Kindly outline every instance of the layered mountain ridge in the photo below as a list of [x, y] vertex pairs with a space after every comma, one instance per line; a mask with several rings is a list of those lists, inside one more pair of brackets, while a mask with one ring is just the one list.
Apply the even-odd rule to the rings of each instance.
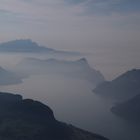
[[15, 68], [16, 71], [19, 72], [26, 73], [27, 75], [38, 74], [54, 74], [63, 75], [67, 77], [79, 78], [80, 79], [86, 80], [90, 82], [91, 82], [96, 85], [104, 81], [104, 77], [99, 71], [92, 68], [90, 66], [85, 58], [82, 58], [75, 61], [68, 61], [64, 60], [52, 59], [43, 60], [35, 58], [26, 58], [18, 64]]
[[126, 100], [133, 97], [138, 94], [140, 93], [140, 69], [133, 69], [131, 70], [126, 72], [115, 79], [111, 81], [106, 81], [97, 86], [93, 91], [93, 92], [97, 93], [102, 96], [111, 98], [116, 99], [121, 101], [122, 100]]

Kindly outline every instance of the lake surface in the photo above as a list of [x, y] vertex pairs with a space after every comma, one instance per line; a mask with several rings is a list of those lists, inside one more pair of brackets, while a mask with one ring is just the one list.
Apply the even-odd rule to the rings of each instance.
[[[41, 101], [46, 104], [52, 108], [57, 119], [65, 122], [70, 123], [84, 129], [88, 130], [92, 132], [98, 133], [107, 137], [111, 140], [139, 140], [140, 136], [139, 129], [140, 131], [140, 126], [133, 124], [122, 119], [116, 116], [110, 112], [110, 108], [113, 106], [114, 102], [103, 98], [92, 92], [94, 85], [86, 81], [57, 75], [33, 75], [28, 78], [24, 80], [22, 84], [7, 86], [0, 86], [0, 91], [13, 92], [18, 94], [22, 94], [24, 98], [30, 98]], [[115, 76], [118, 72], [117, 70], [122, 71], [128, 68], [131, 68], [131, 64], [123, 66], [120, 64], [113, 66], [113, 60], [108, 63], [105, 62], [108, 60], [100, 61], [103, 59], [90, 55], [86, 57], [91, 65], [101, 69], [102, 73], [104, 74], [106, 78], [110, 79]], [[9, 54], [11, 55], [4, 54], [0, 54], [0, 65], [4, 67], [4, 68], [8, 68], [12, 69], [16, 63], [18, 63], [26, 55], [19, 55]], [[39, 58], [47, 58], [50, 56], [36, 56]], [[118, 67], [116, 71], [110, 71], [116, 68], [114, 67]], [[108, 71], [106, 70], [108, 66]]]

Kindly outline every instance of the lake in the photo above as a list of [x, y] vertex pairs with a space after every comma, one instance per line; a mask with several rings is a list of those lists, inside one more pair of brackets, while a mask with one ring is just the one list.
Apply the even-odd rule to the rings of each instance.
[[[105, 99], [92, 92], [94, 85], [86, 81], [58, 75], [33, 75], [28, 78], [24, 80], [22, 84], [6, 86], [0, 86], [1, 91], [12, 92], [23, 95], [24, 98], [30, 98], [41, 101], [49, 106], [53, 109], [55, 116], [58, 120], [66, 122], [95, 133], [98, 133], [107, 137], [111, 140], [136, 140], [140, 139], [140, 135], [139, 130], [140, 130], [140, 126], [133, 124], [122, 119], [116, 116], [110, 112], [110, 108], [116, 103], [108, 99]], [[119, 69], [119, 72], [131, 67], [133, 65], [129, 65], [122, 67], [122, 63], [114, 66], [113, 64], [113, 60], [106, 63], [107, 60], [103, 61], [101, 58], [93, 56], [91, 55], [86, 56], [91, 66], [100, 69], [107, 79], [111, 79], [117, 75]], [[16, 64], [23, 58], [29, 56], [29, 53], [27, 56], [22, 54], [14, 55], [16, 54], [0, 54], [0, 65], [6, 68], [13, 69]], [[50, 58], [50, 56], [39, 56], [30, 55], [30, 57], [46, 58]], [[117, 67], [116, 71], [110, 71], [116, 68]], [[72, 59], [77, 59], [76, 57]]]

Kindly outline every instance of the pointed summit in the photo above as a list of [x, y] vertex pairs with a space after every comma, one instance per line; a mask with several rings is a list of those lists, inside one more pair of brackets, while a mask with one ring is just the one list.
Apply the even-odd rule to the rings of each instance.
[[82, 57], [84, 58], [82, 58], [76, 61], [81, 62], [88, 63], [86, 58]]

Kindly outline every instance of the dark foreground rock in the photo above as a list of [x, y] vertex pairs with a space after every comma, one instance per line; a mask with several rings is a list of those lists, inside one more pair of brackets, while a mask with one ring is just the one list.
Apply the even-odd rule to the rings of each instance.
[[0, 140], [107, 140], [107, 139], [99, 135], [88, 132], [75, 127], [71, 125], [68, 125], [64, 123], [57, 121], [54, 116], [53, 112], [49, 107], [45, 105], [40, 102], [29, 99], [23, 99], [22, 96], [8, 93], [0, 93]]

